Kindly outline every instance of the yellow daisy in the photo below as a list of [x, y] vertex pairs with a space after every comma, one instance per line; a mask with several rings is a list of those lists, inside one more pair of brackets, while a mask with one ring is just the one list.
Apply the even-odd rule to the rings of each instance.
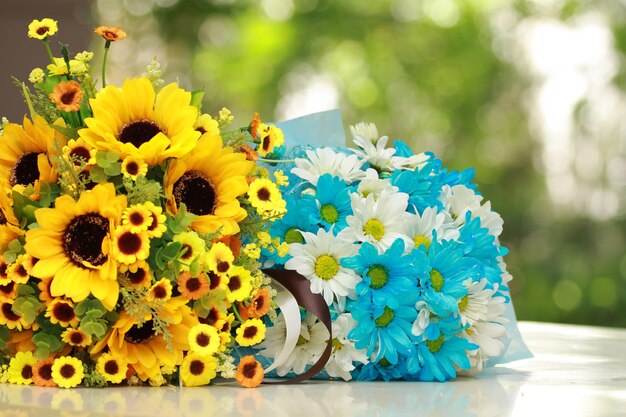
[[141, 204], [136, 204], [127, 208], [124, 212], [122, 218], [122, 224], [127, 227], [131, 232], [136, 233], [147, 231], [149, 227], [154, 220], [152, 216], [152, 213]]
[[205, 136], [211, 138], [219, 137], [220, 133], [218, 120], [214, 119], [208, 114], [203, 114], [198, 117], [194, 126], [196, 131], [200, 132], [203, 137]]
[[78, 385], [82, 382], [84, 375], [84, 368], [82, 363], [78, 358], [67, 356], [63, 356], [56, 359], [55, 360], [52, 366], [52, 376], [53, 380], [59, 387], [68, 388], [72, 388]]
[[20, 227], [20, 223], [15, 214], [13, 208], [13, 201], [10, 192], [8, 195], [5, 191], [11, 187], [6, 183], [0, 183], [0, 250], [4, 250], [12, 240], [17, 238], [24, 233]]
[[37, 364], [37, 360], [34, 356], [32, 352], [17, 352], [14, 357], [10, 360], [8, 372], [9, 378], [9, 382], [15, 384], [21, 384], [28, 385], [32, 383], [33, 367]]
[[78, 138], [69, 140], [62, 150], [64, 155], [70, 160], [74, 161], [75, 165], [80, 165], [80, 162], [84, 162], [87, 166], [96, 164], [96, 159], [95, 157], [96, 151], [82, 139]]
[[225, 296], [225, 292], [228, 291], [228, 279], [227, 275], [217, 274], [211, 271], [210, 270], [207, 274], [209, 284], [210, 294], [211, 295], [218, 293], [224, 293], [223, 295]]
[[220, 274], [226, 274], [231, 269], [232, 263], [234, 260], [234, 256], [231, 250], [228, 246], [221, 242], [215, 242], [211, 247], [209, 251], [206, 256], [206, 264], [209, 269], [214, 272]]
[[251, 273], [246, 269], [240, 266], [235, 266], [229, 270], [228, 276], [229, 280], [227, 285], [228, 287], [227, 298], [229, 302], [242, 301], [250, 296], [252, 290], [251, 279]]
[[153, 322], [150, 318], [140, 325], [129, 316], [126, 312], [122, 311], [118, 319], [108, 334], [93, 346], [91, 354], [97, 354], [107, 347], [114, 356], [125, 358], [137, 373], [140, 379], [144, 381], [155, 377], [159, 374], [161, 366], [173, 367], [181, 364], [183, 359], [183, 352], [189, 350], [188, 335], [190, 329], [199, 322], [190, 309], [186, 304], [188, 300], [183, 297], [174, 297], [166, 302], [160, 314], [161, 318], [169, 322], [167, 330], [172, 336], [172, 350], [168, 349], [166, 342], [161, 334], [155, 334]]
[[258, 319], [249, 319], [242, 323], [241, 326], [236, 329], [236, 335], [235, 339], [237, 343], [241, 346], [250, 346], [255, 345], [259, 343], [264, 340], [265, 335], [265, 331], [266, 327], [262, 321]]
[[86, 333], [79, 329], [68, 328], [62, 333], [61, 337], [64, 342], [71, 346], [80, 347], [85, 347], [91, 345], [92, 339], [90, 335]]
[[55, 199], [55, 209], [38, 209], [35, 213], [39, 228], [27, 231], [25, 248], [28, 254], [39, 259], [32, 271], [32, 275], [39, 278], [54, 277], [51, 286], [51, 293], [55, 296], [66, 296], [77, 302], [81, 301], [91, 294], [103, 302], [108, 311], [114, 309], [119, 293], [119, 286], [117, 280], [117, 261], [109, 255], [110, 249], [111, 232], [121, 221], [121, 215], [126, 206], [126, 196], [117, 196], [113, 184], [98, 184], [89, 192], [82, 194], [76, 203], [68, 194]]
[[138, 177], [147, 175], [148, 166], [142, 159], [136, 155], [128, 155], [123, 158], [121, 169], [122, 173], [124, 177], [129, 178], [136, 181]]
[[275, 147], [278, 147], [284, 144], [284, 137], [283, 133], [281, 129], [277, 127], [272, 125], [268, 125], [261, 123], [256, 130], [260, 140], [260, 143], [257, 151], [261, 156], [265, 156], [273, 151]]
[[183, 232], [173, 237], [173, 241], [181, 243], [182, 247], [186, 251], [180, 256], [181, 268], [184, 271], [189, 270], [189, 267], [192, 262], [205, 254], [205, 243], [203, 239], [199, 237], [197, 233], [192, 231], [188, 232]]
[[207, 324], [198, 324], [191, 329], [188, 336], [190, 350], [201, 355], [212, 355], [217, 352], [220, 346], [221, 342], [218, 331], [213, 327]]
[[43, 118], [36, 116], [33, 123], [25, 117], [22, 126], [10, 123], [4, 128], [3, 143], [0, 149], [0, 182], [9, 183], [11, 187], [18, 185], [25, 186], [41, 181], [51, 183], [56, 182], [57, 176], [49, 160], [49, 156], [54, 154], [54, 148], [55, 140], [59, 140], [61, 146], [65, 145], [65, 140], [52, 129]]
[[142, 159], [151, 167], [170, 157], [179, 158], [189, 153], [195, 146], [200, 134], [193, 128], [199, 111], [191, 104], [191, 93], [181, 89], [174, 83], [167, 85], [157, 94], [148, 78], [128, 79], [121, 89], [112, 85], [105, 87], [90, 102], [94, 117], [85, 119], [86, 129], [79, 130], [79, 135], [96, 149], [117, 151], [124, 157], [131, 155]]
[[239, 232], [239, 223], [247, 216], [247, 212], [241, 207], [237, 198], [245, 193], [248, 188], [246, 177], [253, 167], [255, 163], [246, 160], [245, 154], [234, 152], [232, 148], [222, 146], [222, 141], [219, 137], [209, 140], [205, 137], [198, 141], [198, 145], [189, 155], [171, 162], [166, 172], [164, 182], [164, 190], [167, 201], [167, 209], [170, 214], [175, 215], [179, 208], [180, 204], [185, 204], [187, 210], [197, 216], [191, 226], [192, 229], [203, 233], [212, 232], [221, 227], [221, 235], [231, 235]]
[[128, 362], [122, 357], [116, 356], [110, 353], [105, 353], [98, 358], [96, 365], [96, 371], [105, 378], [106, 381], [117, 384], [122, 382], [126, 378], [126, 374], [128, 369]]
[[147, 300], [151, 302], [164, 302], [170, 299], [172, 295], [172, 285], [168, 278], [163, 278], [155, 283], [148, 291]]
[[16, 259], [16, 261], [12, 264], [7, 267], [7, 274], [10, 279], [19, 284], [23, 284], [27, 282], [29, 278], [29, 275], [24, 265], [24, 261], [26, 260], [24, 255], [19, 255]]
[[135, 264], [129, 265], [121, 265], [128, 268], [121, 268], [121, 272], [124, 273], [129, 283], [133, 286], [142, 286], [146, 288], [149, 288], [152, 281], [152, 275], [149, 267], [144, 260]]
[[185, 386], [198, 386], [207, 385], [212, 379], [216, 377], [216, 370], [217, 364], [215, 359], [211, 356], [202, 355], [192, 352], [191, 352], [184, 359], [180, 368], [180, 375]]
[[31, 22], [28, 27], [28, 34], [29, 38], [33, 38], [43, 40], [50, 36], [53, 36], [58, 30], [58, 26], [57, 21], [49, 18], [45, 18], [40, 21], [35, 19]]
[[111, 255], [119, 262], [125, 264], [132, 264], [138, 261], [147, 259], [150, 251], [150, 241], [146, 232], [132, 232], [127, 226], [119, 226], [115, 231], [113, 236], [112, 249]]
[[265, 178], [257, 178], [251, 183], [247, 193], [248, 197], [252, 206], [255, 207], [260, 214], [270, 211], [281, 210], [285, 209], [286, 203], [281, 194], [276, 184], [270, 180]]
[[0, 325], [4, 325], [9, 329], [14, 329], [20, 331], [25, 328], [30, 327], [31, 323], [30, 323], [22, 316], [13, 311], [12, 308], [15, 300], [9, 299], [0, 299]]
[[17, 290], [18, 284], [12, 281], [10, 281], [6, 284], [0, 284], [0, 298], [15, 299], [17, 295]]
[[50, 318], [50, 322], [53, 324], [58, 324], [63, 327], [72, 326], [70, 327], [76, 328], [79, 323], [79, 319], [74, 310], [72, 301], [56, 298], [47, 306], [45, 316]]
[[147, 230], [147, 233], [150, 238], [156, 237], [157, 238], [161, 237], [167, 229], [166, 223], [166, 217], [163, 213], [162, 207], [158, 206], [151, 202], [145, 202], [144, 206], [150, 213], [153, 220]]

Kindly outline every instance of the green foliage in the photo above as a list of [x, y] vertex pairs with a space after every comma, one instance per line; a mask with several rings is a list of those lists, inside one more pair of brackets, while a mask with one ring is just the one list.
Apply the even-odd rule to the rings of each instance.
[[166, 222], [169, 234], [178, 234], [186, 231], [196, 218], [194, 214], [187, 212], [185, 204], [181, 203], [178, 208], [178, 211], [174, 217], [168, 217]]
[[8, 333], [8, 328], [5, 326], [0, 326], [0, 351], [3, 351], [8, 348], [8, 342], [10, 338], [9, 331]]
[[29, 323], [35, 322], [39, 312], [39, 310], [43, 305], [35, 294], [35, 290], [27, 285], [20, 285], [18, 288], [18, 294], [12, 307], [12, 310], [17, 314], [22, 316]]
[[204, 90], [197, 90], [192, 92], [191, 103], [190, 102], [191, 105], [196, 107], [200, 112], [202, 108], [202, 100], [204, 96]]
[[126, 191], [128, 205], [139, 204], [149, 201], [157, 203], [160, 198], [165, 196], [162, 192], [162, 187], [160, 183], [156, 181], [148, 179], [142, 176], [135, 181], [126, 177], [123, 181], [123, 184]]
[[117, 151], [108, 150], [110, 151], [96, 151], [96, 163], [99, 168], [101, 168], [105, 175], [110, 177], [120, 175], [121, 173], [121, 162], [119, 161], [120, 155]]
[[[87, 299], [75, 305], [75, 311], [80, 320], [79, 328], [87, 334], [94, 336], [98, 339], [101, 339], [106, 334], [109, 324], [107, 320], [113, 318], [107, 315], [107, 310], [99, 300], [95, 299]], [[110, 320], [110, 322], [114, 322], [114, 320]]]
[[64, 330], [60, 325], [51, 323], [49, 318], [45, 317], [45, 312], [43, 311], [37, 316], [36, 321], [39, 325], [40, 329], [34, 333], [32, 340], [36, 347], [35, 356], [39, 359], [45, 359], [53, 353], [60, 351], [65, 346], [61, 339], [61, 335]]

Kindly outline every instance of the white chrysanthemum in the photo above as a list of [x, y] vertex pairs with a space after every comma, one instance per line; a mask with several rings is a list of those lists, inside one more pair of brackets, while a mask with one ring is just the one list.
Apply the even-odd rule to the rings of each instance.
[[305, 232], [301, 233], [306, 243], [291, 243], [289, 253], [293, 257], [284, 264], [286, 269], [295, 270], [309, 280], [311, 284], [311, 291], [316, 294], [322, 294], [326, 302], [330, 306], [335, 298], [341, 309], [345, 307], [345, 297], [356, 298], [354, 287], [360, 279], [352, 269], [341, 266], [340, 262], [342, 258], [355, 255], [359, 247], [350, 242], [341, 241], [334, 236], [332, 232], [328, 232], [320, 228], [316, 234]]
[[[474, 374], [482, 371], [484, 368], [488, 359], [500, 355], [504, 349], [504, 345], [501, 339], [506, 333], [506, 329], [505, 324], [509, 321], [504, 317], [506, 300], [501, 296], [493, 296], [488, 299], [486, 318], [476, 322], [468, 328], [461, 332], [461, 335], [467, 339], [471, 343], [478, 344], [479, 348], [470, 352], [470, 361], [471, 367], [467, 374]], [[497, 293], [497, 285], [492, 291]]]
[[408, 157], [394, 156], [390, 159], [389, 165], [391, 169], [396, 170], [400, 169], [403, 170], [410, 170], [421, 169], [432, 157], [424, 153], [420, 153]]
[[357, 324], [350, 313], [340, 314], [332, 323], [333, 337], [333, 352], [328, 362], [324, 368], [330, 377], [340, 377], [346, 381], [352, 378], [350, 372], [355, 369], [354, 363], [358, 362], [365, 364], [369, 362], [364, 350], [355, 349], [354, 342], [348, 339], [348, 334]]
[[360, 169], [364, 162], [359, 159], [357, 155], [348, 155], [334, 151], [330, 148], [318, 148], [317, 150], [306, 150], [307, 158], [296, 158], [295, 163], [296, 167], [291, 169], [292, 173], [316, 186], [320, 176], [324, 174], [329, 174], [341, 178], [349, 184], [362, 178], [365, 173]]
[[[278, 376], [284, 376], [291, 372], [298, 374], [303, 373], [308, 365], [314, 364], [319, 358], [325, 350], [329, 334], [324, 324], [313, 315], [309, 314], [302, 322], [300, 329], [300, 334], [296, 346], [285, 362], [276, 368], [276, 372]], [[267, 327], [264, 341], [258, 346], [264, 349], [260, 353], [262, 356], [276, 359], [282, 350], [286, 339], [286, 323], [282, 312], [278, 317], [276, 324], [271, 327]]]
[[413, 241], [416, 248], [424, 244], [427, 250], [433, 239], [433, 233], [436, 232], [438, 240], [457, 240], [459, 237], [459, 231], [449, 220], [449, 215], [445, 212], [437, 213], [437, 208], [433, 207], [427, 207], [422, 214], [410, 214], [406, 219], [404, 228], [405, 232]]
[[396, 148], [387, 148], [387, 144], [389, 140], [388, 136], [381, 137], [373, 141], [365, 138], [357, 134], [353, 135], [353, 142], [361, 149], [354, 149], [355, 154], [359, 156], [363, 160], [368, 162], [374, 167], [380, 170], [392, 171], [391, 160], [396, 151]]
[[366, 197], [371, 194], [376, 198], [378, 198], [382, 192], [387, 191], [385, 192], [391, 193], [398, 192], [398, 187], [392, 186], [389, 179], [383, 179], [379, 178], [379, 173], [375, 169], [369, 168], [365, 172], [365, 178], [362, 179], [357, 188], [357, 191], [361, 196]]
[[494, 289], [487, 289], [484, 287], [488, 284], [488, 280], [483, 278], [479, 281], [473, 281], [470, 277], [462, 283], [467, 288], [468, 294], [463, 297], [459, 303], [459, 312], [461, 324], [464, 326], [468, 323], [470, 327], [478, 322], [486, 320], [490, 301], [494, 293]]
[[359, 136], [373, 143], [377, 141], [379, 137], [378, 130], [375, 124], [373, 123], [360, 122], [355, 125], [350, 125], [350, 131], [353, 137], [355, 136]]
[[430, 319], [431, 313], [428, 307], [428, 304], [424, 301], [419, 301], [415, 304], [416, 309], [419, 313], [412, 326], [412, 334], [418, 337], [422, 335], [427, 327], [430, 325]]
[[377, 200], [373, 194], [363, 198], [357, 194], [351, 194], [351, 203], [354, 214], [345, 218], [349, 226], [336, 235], [339, 239], [350, 242], [368, 242], [376, 246], [381, 253], [390, 247], [393, 242], [399, 238], [403, 239], [409, 246], [413, 244], [411, 239], [404, 234], [404, 221], [408, 215], [406, 211], [408, 204], [408, 194], [399, 192], [391, 192], [383, 191]]
[[481, 205], [483, 197], [477, 194], [473, 190], [461, 185], [456, 185], [452, 187], [446, 185], [443, 188], [440, 198], [446, 210], [451, 213], [455, 224], [460, 227], [464, 224], [467, 211], [471, 211], [471, 218], [480, 218], [481, 226], [488, 229], [490, 234], [497, 237], [502, 233], [503, 225], [503, 221], [501, 217], [498, 213], [491, 210], [491, 204], [489, 201]]

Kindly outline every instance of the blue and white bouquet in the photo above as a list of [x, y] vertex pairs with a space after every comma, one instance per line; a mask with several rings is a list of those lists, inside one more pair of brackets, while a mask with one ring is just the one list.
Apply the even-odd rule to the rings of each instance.
[[[270, 232], [274, 247], [289, 247], [288, 253], [268, 246], [262, 252], [266, 267], [296, 271], [310, 281], [311, 292], [322, 295], [329, 307], [332, 319], [332, 354], [324, 369], [328, 377], [361, 380], [450, 380], [461, 374], [474, 374], [486, 367], [489, 359], [502, 355], [508, 343], [506, 306], [510, 301], [507, 284], [511, 279], [502, 258], [508, 251], [497, 241], [503, 226], [502, 219], [483, 198], [472, 182], [474, 171], [447, 171], [431, 152], [415, 154], [401, 140], [388, 147], [388, 136], [380, 137], [374, 124], [361, 123], [350, 128], [356, 147], [304, 147], [295, 151], [296, 157], [292, 164], [277, 167], [289, 173], [289, 183], [284, 192], [287, 205], [287, 215], [272, 224]], [[313, 315], [304, 313], [296, 346], [275, 370], [278, 376], [300, 374], [319, 359], [326, 346], [328, 335], [326, 327]], [[274, 360], [280, 353], [285, 341], [285, 318], [281, 312], [272, 327], [267, 328], [261, 354]]]

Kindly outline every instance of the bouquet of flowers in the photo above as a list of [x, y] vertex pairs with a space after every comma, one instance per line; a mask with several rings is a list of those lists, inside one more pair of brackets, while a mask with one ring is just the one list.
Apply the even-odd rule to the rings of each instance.
[[106, 84], [106, 57], [112, 44], [127, 36], [120, 28], [100, 27], [94, 31], [105, 39], [101, 79], [96, 82], [90, 63], [94, 53], [86, 51], [71, 57], [67, 46], [63, 46], [60, 58], [54, 55], [48, 40], [58, 31], [56, 20], [33, 20], [27, 34], [43, 42], [51, 62], [45, 69], [34, 68], [27, 83], [17, 82], [32, 115], [20, 124], [3, 122], [0, 139], [0, 382], [68, 387], [148, 382], [155, 386], [176, 382], [190, 386], [208, 384], [214, 377], [235, 378], [243, 386], [256, 386], [263, 380], [263, 368], [253, 356], [233, 355], [237, 348], [256, 345], [265, 338], [264, 316], [274, 314], [269, 280], [260, 272], [258, 234], [284, 214], [286, 205], [268, 171], [257, 166], [255, 160], [273, 153], [284, 142], [280, 129], [262, 123], [256, 115], [248, 127], [226, 131], [234, 117], [224, 108], [214, 117], [201, 111], [202, 92], [187, 92], [175, 83], [164, 85], [157, 62], [151, 63], [143, 77], [126, 80], [121, 88]]
[[[290, 185], [284, 192], [287, 214], [270, 226], [272, 239], [290, 246], [287, 254], [264, 247], [263, 259], [267, 267], [297, 271], [309, 281], [311, 292], [323, 295], [332, 315], [332, 353], [325, 367], [326, 377], [363, 380], [407, 380], [442, 381], [454, 378], [460, 373], [476, 373], [484, 368], [488, 360], [501, 355], [507, 341], [505, 307], [510, 302], [507, 285], [511, 278], [502, 260], [507, 251], [498, 241], [503, 223], [501, 218], [481, 196], [472, 182], [474, 171], [450, 172], [442, 167], [442, 162], [431, 153], [414, 154], [401, 140], [388, 147], [388, 136], [380, 137], [375, 125], [362, 123], [351, 128], [356, 148], [306, 147], [294, 151], [295, 162], [290, 170]], [[326, 346], [327, 328], [313, 315], [305, 313], [295, 349], [276, 369], [277, 375], [300, 374], [319, 359]], [[282, 312], [274, 324], [266, 329], [266, 339], [260, 346], [262, 355], [272, 359], [277, 356], [285, 339], [286, 320]]]

